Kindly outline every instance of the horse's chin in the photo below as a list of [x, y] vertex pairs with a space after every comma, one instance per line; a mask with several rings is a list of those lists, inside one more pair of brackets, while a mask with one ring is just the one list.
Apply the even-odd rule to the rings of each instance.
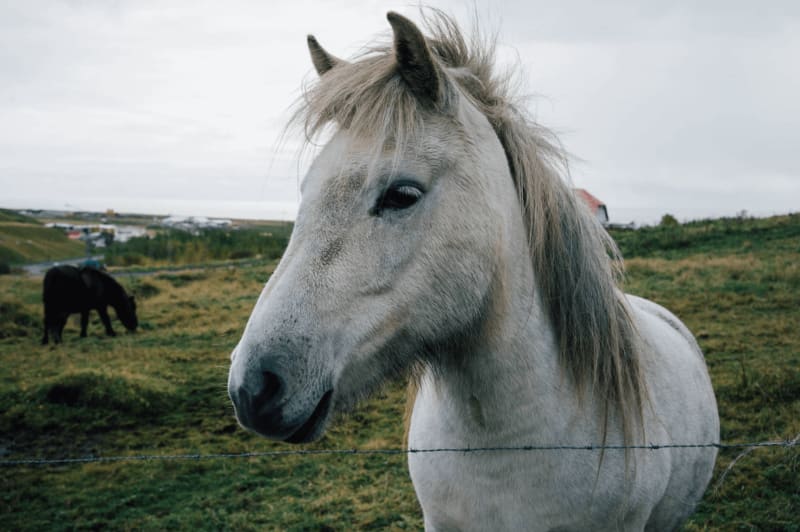
[[289, 436], [283, 441], [294, 444], [307, 443], [317, 440], [324, 434], [328, 421], [331, 416], [333, 390], [328, 390], [322, 397], [317, 406], [307, 420]]

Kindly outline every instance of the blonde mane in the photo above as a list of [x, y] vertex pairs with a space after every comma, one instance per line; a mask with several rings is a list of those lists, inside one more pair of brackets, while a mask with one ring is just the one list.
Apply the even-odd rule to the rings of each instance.
[[[622, 275], [622, 261], [614, 241], [579, 201], [562, 176], [567, 173], [566, 158], [553, 134], [532, 120], [515, 94], [512, 75], [495, 73], [494, 61], [495, 40], [476, 33], [468, 42], [452, 18], [432, 9], [424, 15], [428, 45], [448, 85], [459, 89], [447, 98], [465, 97], [488, 119], [504, 149], [526, 224], [531, 259], [542, 303], [547, 310], [558, 340], [561, 366], [574, 381], [582, 397], [588, 397], [602, 404], [607, 421], [612, 412], [621, 423], [625, 441], [630, 441], [641, 424], [643, 404], [646, 396], [638, 355], [639, 338], [618, 284]], [[415, 98], [397, 71], [391, 44], [372, 45], [353, 62], [339, 61], [305, 91], [292, 122], [303, 126], [307, 139], [313, 139], [328, 126], [348, 129], [355, 138], [374, 139], [377, 152], [392, 147], [398, 155], [419, 136], [425, 116], [440, 110]]]

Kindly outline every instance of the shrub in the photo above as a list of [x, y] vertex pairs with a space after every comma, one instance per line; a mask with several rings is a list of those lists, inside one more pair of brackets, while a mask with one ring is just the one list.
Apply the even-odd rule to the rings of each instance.
[[238, 249], [231, 252], [229, 256], [230, 259], [244, 259], [252, 257], [254, 254], [252, 250], [242, 249]]
[[676, 227], [680, 225], [677, 219], [671, 214], [668, 213], [663, 215], [660, 221], [659, 226], [664, 227]]
[[137, 253], [126, 252], [119, 254], [114, 254], [106, 255], [106, 263], [110, 266], [128, 266], [141, 265], [146, 262], [146, 258], [144, 255]]

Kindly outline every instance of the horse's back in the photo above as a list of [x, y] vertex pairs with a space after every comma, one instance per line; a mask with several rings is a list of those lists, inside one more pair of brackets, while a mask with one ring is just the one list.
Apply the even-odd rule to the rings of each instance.
[[90, 266], [84, 266], [79, 269], [80, 278], [88, 293], [95, 301], [103, 301], [108, 299], [110, 290], [106, 287], [116, 283], [110, 276]]
[[[651, 301], [633, 296], [627, 296], [644, 343], [643, 362], [649, 402], [645, 407], [645, 436], [648, 442], [678, 445], [710, 444], [719, 442], [719, 421], [716, 401], [704, 357], [694, 337], [686, 326], [671, 312]], [[661, 500], [655, 507], [648, 522], [648, 530], [668, 530], [677, 527], [693, 510], [706, 488], [712, 474], [717, 452], [716, 447], [689, 447], [664, 449], [651, 452], [665, 452], [669, 454], [669, 480]]]
[[52, 311], [79, 312], [85, 300], [86, 287], [81, 278], [80, 271], [76, 267], [65, 265], [52, 267], [46, 272], [43, 284], [43, 301], [45, 305], [45, 311]]
[[68, 265], [58, 265], [52, 267], [46, 271], [44, 278], [44, 284], [45, 292], [51, 292], [54, 287], [62, 286], [66, 283], [77, 282], [80, 280], [79, 270], [76, 267]]

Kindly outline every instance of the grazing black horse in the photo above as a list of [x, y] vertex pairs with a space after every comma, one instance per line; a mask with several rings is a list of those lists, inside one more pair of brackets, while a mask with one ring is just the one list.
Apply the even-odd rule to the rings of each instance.
[[89, 312], [93, 309], [97, 310], [109, 336], [115, 336], [107, 311], [109, 305], [114, 308], [119, 319], [128, 330], [135, 331], [138, 324], [135, 302], [133, 296], [128, 296], [122, 286], [109, 275], [95, 268], [86, 266], [79, 268], [67, 265], [61, 265], [49, 269], [44, 277], [43, 296], [45, 317], [42, 344], [48, 344], [48, 335], [52, 335], [54, 343], [60, 343], [63, 329], [69, 315], [75, 313], [81, 313], [81, 337], [86, 337]]

